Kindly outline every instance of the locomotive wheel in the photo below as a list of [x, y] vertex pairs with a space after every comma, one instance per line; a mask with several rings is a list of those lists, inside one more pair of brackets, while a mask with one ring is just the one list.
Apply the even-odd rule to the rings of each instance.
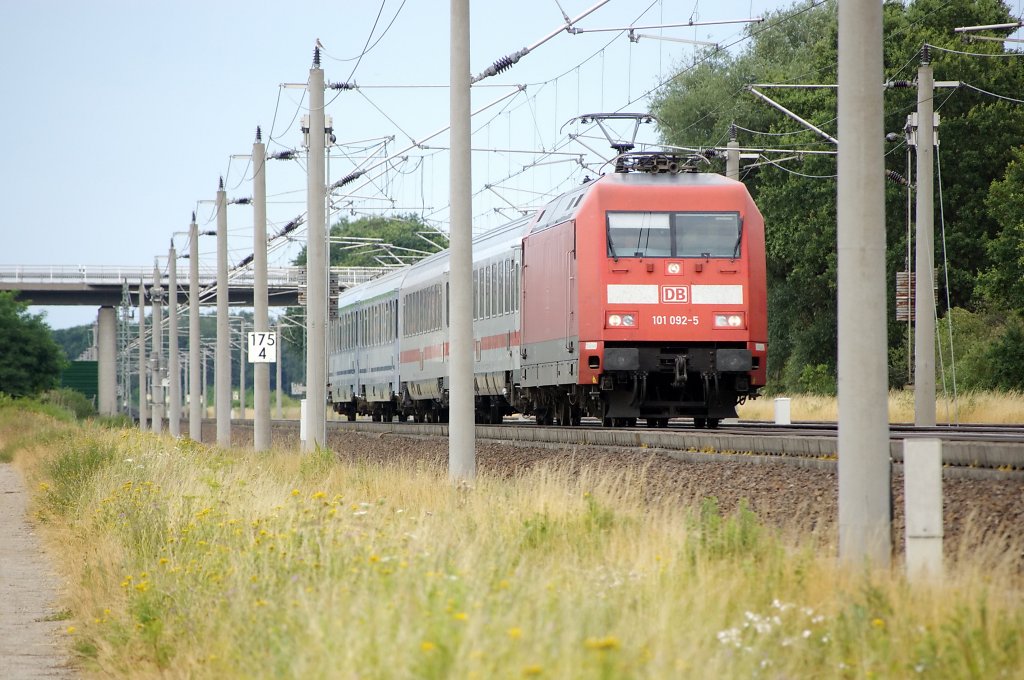
[[381, 413], [378, 411], [374, 411], [371, 416], [372, 422], [381, 422], [382, 418]]
[[720, 418], [708, 418], [706, 427], [709, 429], [718, 429], [720, 422]]
[[705, 418], [694, 417], [693, 421], [695, 428], [700, 429], [707, 427], [707, 419]]
[[424, 416], [421, 412], [417, 412], [413, 414], [413, 422], [416, 423], [423, 423], [424, 421]]
[[602, 422], [602, 426], [605, 427], [613, 427], [613, 421], [611, 418], [607, 417], [603, 417]]
[[355, 421], [357, 416], [355, 412], [351, 411], [346, 414], [347, 415], [347, 419], [350, 423], [351, 422]]

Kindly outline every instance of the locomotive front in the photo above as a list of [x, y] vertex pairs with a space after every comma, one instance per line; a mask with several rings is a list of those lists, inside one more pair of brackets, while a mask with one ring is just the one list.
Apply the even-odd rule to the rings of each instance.
[[691, 416], [696, 426], [716, 427], [721, 418], [736, 417], [735, 407], [765, 384], [767, 345], [764, 221], [743, 184], [718, 175], [690, 173], [629, 173], [606, 176], [591, 191], [576, 216], [577, 275], [579, 279], [579, 385], [590, 385], [588, 410], [609, 425], [632, 425], [641, 417], [651, 426], [664, 426], [670, 417]]

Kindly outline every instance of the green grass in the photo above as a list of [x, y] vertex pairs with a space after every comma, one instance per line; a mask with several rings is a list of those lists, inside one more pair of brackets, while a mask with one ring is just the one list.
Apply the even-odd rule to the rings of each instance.
[[449, 484], [445, 471], [423, 464], [340, 463], [324, 450], [313, 455], [222, 453], [204, 446], [128, 431], [67, 424], [64, 435], [31, 450], [36, 510], [48, 539], [59, 546], [75, 627], [71, 643], [87, 674], [102, 677], [635, 678], [714, 677], [1016, 677], [1024, 667], [1024, 620], [1016, 561], [957, 564], [943, 584], [909, 585], [898, 573], [841, 571], [829, 543], [784, 541], [745, 507], [725, 516], [711, 497], [693, 509], [669, 499], [653, 504], [641, 501], [643, 470], [615, 472], [540, 467], [513, 480], [482, 476], [471, 486]]

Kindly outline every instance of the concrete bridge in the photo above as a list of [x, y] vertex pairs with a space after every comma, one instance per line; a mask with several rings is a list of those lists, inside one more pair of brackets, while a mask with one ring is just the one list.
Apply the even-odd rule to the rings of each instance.
[[[98, 409], [101, 414], [112, 414], [118, 411], [117, 386], [128, 391], [131, 374], [146, 373], [146, 364], [157, 367], [148, 389], [162, 392], [160, 373], [164, 331], [169, 322], [165, 310], [156, 321], [156, 335], [151, 323], [143, 339], [128, 334], [128, 323], [118, 323], [117, 307], [145, 307], [152, 288], [158, 286], [164, 291], [165, 306], [173, 298], [180, 308], [189, 303], [189, 274], [176, 276], [174, 298], [169, 297], [170, 282], [165, 274], [155, 280], [153, 267], [9, 265], [0, 265], [0, 291], [16, 291], [18, 300], [44, 306], [89, 305], [98, 307], [96, 340], [99, 384]], [[273, 307], [304, 305], [306, 284], [305, 267], [268, 268], [268, 306]], [[382, 267], [331, 267], [330, 294], [332, 301], [341, 290], [370, 280], [392, 269]], [[251, 269], [238, 268], [229, 272], [228, 298], [230, 307], [254, 307], [254, 278]], [[199, 304], [215, 306], [217, 299], [216, 269], [199, 269]], [[147, 353], [147, 345], [153, 344], [153, 337], [161, 348]], [[180, 379], [164, 375], [163, 382]], [[140, 285], [145, 292], [143, 300], [139, 299]], [[187, 309], [180, 311], [187, 317]]]
[[[138, 306], [138, 290], [140, 283], [148, 290], [154, 285], [152, 267], [37, 265], [0, 265], [0, 290], [17, 291], [19, 300], [42, 306], [84, 305], [89, 306], [117, 306], [124, 302], [127, 287], [127, 302], [133, 306]], [[268, 268], [269, 307], [297, 306], [305, 286], [305, 269], [301, 267]], [[245, 269], [229, 273], [228, 303], [233, 306], [253, 307], [253, 271]], [[342, 290], [377, 277], [390, 269], [371, 267], [334, 267], [331, 272], [334, 291]], [[216, 268], [201, 268], [199, 273], [200, 305], [216, 305]], [[180, 305], [188, 302], [188, 270], [177, 276], [177, 300]], [[169, 283], [165, 275], [158, 284], [167, 292]]]

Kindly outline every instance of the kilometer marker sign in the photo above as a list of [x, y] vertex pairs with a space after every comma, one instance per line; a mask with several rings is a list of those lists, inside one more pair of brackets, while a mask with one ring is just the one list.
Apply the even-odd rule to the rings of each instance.
[[277, 340], [275, 332], [248, 332], [248, 363], [272, 363], [276, 362], [277, 350]]

